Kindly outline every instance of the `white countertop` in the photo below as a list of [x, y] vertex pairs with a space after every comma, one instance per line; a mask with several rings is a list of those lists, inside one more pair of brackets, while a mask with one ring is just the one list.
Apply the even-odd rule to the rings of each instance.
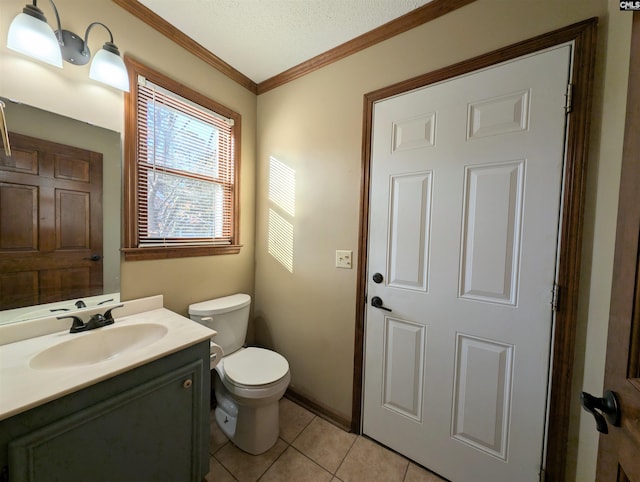
[[[94, 384], [211, 338], [217, 333], [189, 319], [163, 308], [156, 308], [116, 318], [114, 324], [94, 330], [109, 330], [128, 324], [158, 323], [164, 325], [168, 330], [165, 336], [147, 345], [118, 355], [112, 358], [89, 365], [47, 369], [34, 369], [29, 365], [32, 358], [47, 348], [78, 337], [91, 336], [92, 331], [70, 334], [67, 326], [66, 330], [22, 340], [0, 346], [0, 421], [14, 415]], [[130, 312], [124, 303], [123, 312]], [[69, 326], [71, 320], [65, 320]]]

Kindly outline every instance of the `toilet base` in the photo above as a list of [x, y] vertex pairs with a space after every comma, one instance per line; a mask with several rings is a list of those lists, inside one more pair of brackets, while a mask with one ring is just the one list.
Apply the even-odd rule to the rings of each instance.
[[265, 406], [240, 408], [237, 418], [226, 413], [220, 406], [216, 407], [215, 414], [216, 422], [224, 434], [240, 449], [252, 455], [258, 455], [265, 452], [275, 445], [279, 435], [278, 421], [279, 417], [279, 406], [277, 402]]
[[279, 435], [279, 401], [279, 397], [274, 397], [266, 403], [257, 404], [253, 403], [245, 404], [237, 403], [224, 388], [220, 379], [216, 375], [215, 384], [216, 405], [215, 414], [216, 421], [221, 430], [238, 448], [252, 455], [258, 455], [265, 452], [275, 445]]
[[215, 407], [215, 417], [217, 424], [223, 433], [230, 439], [234, 436], [236, 429], [236, 425], [237, 417], [233, 417], [228, 414], [220, 407]]

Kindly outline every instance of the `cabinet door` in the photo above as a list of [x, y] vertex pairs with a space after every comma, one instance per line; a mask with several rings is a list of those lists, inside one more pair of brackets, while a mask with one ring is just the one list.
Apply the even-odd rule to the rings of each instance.
[[9, 443], [9, 473], [11, 482], [88, 482], [155, 482], [200, 481], [201, 446], [202, 442], [201, 421], [202, 405], [207, 398], [203, 395], [203, 363], [199, 360], [143, 384], [19, 438]]

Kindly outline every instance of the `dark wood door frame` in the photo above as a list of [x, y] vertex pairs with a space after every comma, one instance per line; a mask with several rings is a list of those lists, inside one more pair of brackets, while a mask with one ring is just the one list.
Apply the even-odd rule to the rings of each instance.
[[637, 330], [640, 320], [640, 208], [638, 192], [640, 181], [640, 138], [638, 134], [640, 127], [640, 94], [637, 88], [640, 78], [640, 12], [633, 13], [625, 127], [621, 172], [610, 310], [604, 390], [613, 390], [619, 396], [622, 413], [621, 428], [610, 428], [609, 434], [600, 436], [597, 472], [597, 481], [629, 480], [640, 481], [637, 447], [640, 443], [637, 439], [638, 428], [634, 422], [638, 419], [637, 395], [640, 388], [638, 381], [640, 373], [640, 334]]
[[578, 305], [578, 295], [586, 182], [586, 174], [592, 91], [596, 46], [597, 17], [584, 21], [399, 83], [369, 93], [364, 96], [361, 191], [357, 291], [352, 418], [351, 430], [357, 433], [361, 432], [365, 316], [366, 308], [368, 224], [369, 212], [370, 174], [373, 106], [377, 101], [519, 57], [569, 42], [574, 43], [574, 61], [572, 75], [572, 103], [567, 136], [566, 157], [559, 265], [559, 302], [554, 329], [549, 417], [546, 454], [546, 481], [551, 482], [564, 480], [571, 401], [571, 388]]

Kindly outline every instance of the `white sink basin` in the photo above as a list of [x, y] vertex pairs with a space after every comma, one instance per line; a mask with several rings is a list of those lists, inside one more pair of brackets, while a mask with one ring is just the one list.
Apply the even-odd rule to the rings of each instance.
[[148, 345], [164, 337], [168, 331], [167, 327], [161, 324], [153, 323], [142, 323], [128, 325], [100, 328], [80, 334], [69, 335], [77, 337], [50, 347], [42, 351], [32, 358], [30, 362], [30, 367], [39, 370], [46, 370], [90, 365], [114, 358], [125, 352], [129, 352]]

